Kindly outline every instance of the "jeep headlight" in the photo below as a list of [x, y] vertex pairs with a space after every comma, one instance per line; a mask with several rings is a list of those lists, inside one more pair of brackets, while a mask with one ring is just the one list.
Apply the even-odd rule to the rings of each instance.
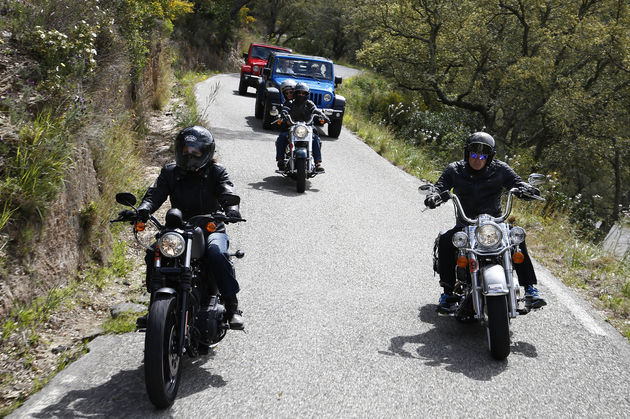
[[308, 134], [308, 129], [307, 127], [303, 125], [300, 125], [296, 127], [294, 131], [294, 136], [301, 139], [305, 138]]
[[260, 68], [258, 67], [260, 66], [257, 65], [253, 66], [253, 71], [254, 73], [258, 73]]
[[479, 244], [484, 247], [490, 248], [495, 246], [499, 244], [502, 238], [502, 233], [498, 226], [491, 224], [484, 224], [476, 229], [475, 233], [476, 239]]
[[511, 244], [519, 244], [523, 242], [525, 240], [526, 234], [523, 228], [519, 227], [514, 227], [510, 230], [509, 235]]
[[330, 102], [332, 99], [332, 95], [328, 93], [326, 93], [325, 95], [324, 93], [323, 100], [325, 102]]
[[270, 116], [274, 117], [279, 115], [279, 112], [276, 106], [273, 106], [271, 110], [269, 112]]
[[459, 248], [463, 248], [467, 246], [468, 242], [468, 235], [465, 233], [460, 231], [455, 233], [452, 238], [452, 242], [455, 247]]
[[185, 241], [183, 237], [178, 233], [174, 232], [170, 232], [165, 234], [160, 238], [158, 242], [158, 246], [160, 251], [164, 256], [173, 258], [182, 255], [185, 249]]

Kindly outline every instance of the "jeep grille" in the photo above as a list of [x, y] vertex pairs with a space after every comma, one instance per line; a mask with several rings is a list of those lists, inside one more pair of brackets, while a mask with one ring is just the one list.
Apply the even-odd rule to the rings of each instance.
[[323, 103], [323, 94], [319, 93], [315, 93], [311, 92], [309, 96], [309, 99], [314, 102], [317, 107], [322, 107]]

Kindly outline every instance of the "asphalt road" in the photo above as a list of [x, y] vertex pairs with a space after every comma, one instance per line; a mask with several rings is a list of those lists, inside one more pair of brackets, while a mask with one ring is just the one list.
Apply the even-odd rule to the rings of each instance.
[[478, 325], [464, 325], [434, 313], [440, 289], [431, 269], [431, 252], [435, 234], [453, 223], [453, 210], [449, 205], [425, 213], [417, 188], [422, 183], [390, 164], [344, 128], [339, 139], [323, 138], [322, 150], [326, 173], [307, 182], [307, 192], [297, 195], [294, 182], [275, 174], [274, 143], [277, 133], [262, 130], [260, 120], [253, 119], [255, 95], [238, 96], [238, 74], [219, 75], [197, 85], [198, 103], [217, 140], [217, 157], [228, 169], [242, 197], [242, 212], [248, 223], [229, 227], [232, 249], [244, 249], [246, 257], [235, 262], [242, 291], [239, 295], [246, 322], [246, 332], [231, 332], [209, 356], [185, 363], [178, 399], [170, 410], [159, 412], [152, 407], [145, 393], [142, 363], [144, 334], [99, 337], [90, 344], [90, 352], [55, 377], [45, 388], [26, 402], [12, 417], [220, 417], [225, 418], [274, 417], [630, 417], [630, 345], [578, 297], [537, 264], [540, 289], [550, 305], [544, 309], [512, 321], [512, 353], [505, 362], [493, 361], [488, 352], [484, 329]]

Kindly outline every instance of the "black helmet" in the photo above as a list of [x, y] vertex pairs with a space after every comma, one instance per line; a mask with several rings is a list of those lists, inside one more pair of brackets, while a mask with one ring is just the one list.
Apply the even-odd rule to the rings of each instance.
[[214, 155], [215, 149], [215, 142], [213, 136], [206, 128], [199, 126], [187, 127], [179, 133], [175, 140], [176, 165], [180, 168], [187, 171], [193, 172], [197, 171], [205, 166], [210, 162]]
[[471, 153], [482, 155], [485, 155], [487, 160], [486, 167], [491, 163], [496, 152], [495, 147], [495, 141], [490, 134], [483, 132], [476, 132], [467, 137], [464, 153], [464, 159], [467, 163]]
[[[309, 86], [302, 82], [300, 82], [295, 85], [294, 92], [294, 96], [297, 103], [301, 103], [305, 101], [308, 97], [310, 90]], [[304, 92], [307, 94], [303, 95], [300, 95], [300, 92]]]

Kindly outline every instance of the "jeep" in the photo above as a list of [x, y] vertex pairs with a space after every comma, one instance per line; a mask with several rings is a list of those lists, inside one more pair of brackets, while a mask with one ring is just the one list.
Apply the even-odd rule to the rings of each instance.
[[331, 121], [328, 125], [328, 137], [338, 138], [341, 130], [346, 101], [344, 97], [335, 94], [335, 89], [342, 81], [342, 77], [334, 77], [334, 65], [331, 59], [319, 57], [294, 54], [282, 52], [272, 52], [262, 72], [257, 88], [255, 110], [255, 117], [263, 120], [263, 128], [270, 129], [274, 120], [279, 116], [280, 110], [284, 102], [284, 98], [279, 89], [282, 82], [290, 78], [308, 85], [310, 89], [309, 99], [328, 116]]
[[276, 51], [291, 52], [291, 49], [286, 48], [255, 43], [251, 43], [248, 52], [243, 53], [245, 64], [241, 66], [239, 88], [238, 90], [240, 95], [245, 95], [249, 86], [257, 88], [261, 73], [267, 62], [268, 57], [272, 51]]

